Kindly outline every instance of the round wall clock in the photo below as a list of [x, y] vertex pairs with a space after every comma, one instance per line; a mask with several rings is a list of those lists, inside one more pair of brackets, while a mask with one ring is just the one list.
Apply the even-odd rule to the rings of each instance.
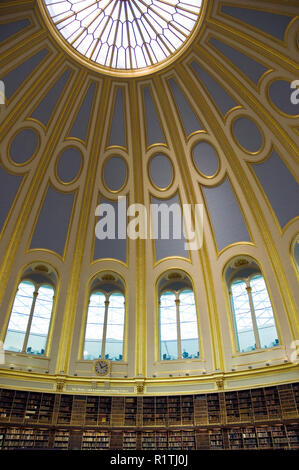
[[108, 374], [110, 369], [110, 362], [106, 360], [102, 359], [99, 359], [94, 362], [94, 369], [96, 374], [99, 375], [103, 376]]

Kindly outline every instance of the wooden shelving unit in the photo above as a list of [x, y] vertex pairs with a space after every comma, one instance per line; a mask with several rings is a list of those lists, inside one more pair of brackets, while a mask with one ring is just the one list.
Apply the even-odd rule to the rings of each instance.
[[214, 428], [209, 430], [209, 447], [211, 450], [215, 450], [224, 449], [223, 434], [223, 430], [220, 428]]
[[70, 432], [70, 430], [66, 429], [57, 429], [55, 432], [53, 448], [59, 450], [68, 450], [69, 446]]
[[5, 435], [5, 433], [6, 429], [4, 428], [0, 428], [0, 450], [2, 449], [4, 441]]
[[135, 397], [126, 397], [125, 400], [125, 411], [124, 424], [127, 426], [136, 426], [137, 410], [137, 398]]
[[155, 419], [156, 412], [155, 403], [155, 397], [144, 397], [143, 400], [143, 426], [153, 426], [156, 424]]
[[137, 439], [137, 433], [134, 431], [124, 431], [123, 434], [123, 450], [134, 450], [136, 449]]
[[[142, 441], [141, 439], [142, 446], [142, 450], [152, 450], [156, 449], [157, 442], [156, 437], [156, 432], [154, 431], [147, 431], [142, 433]], [[166, 442], [167, 444], [167, 439]]]
[[146, 449], [173, 450], [210, 449], [214, 450], [229, 449], [299, 449], [299, 384], [290, 384], [242, 391], [176, 396], [132, 396], [124, 397], [92, 396], [31, 392], [0, 389], [0, 448], [5, 449], [30, 448], [43, 448], [66, 449], [70, 448], [103, 449]]
[[49, 440], [49, 430], [46, 429], [28, 428], [10, 427], [5, 430], [5, 434], [2, 429], [2, 450], [28, 449], [35, 449], [48, 448]]
[[168, 424], [176, 426], [181, 424], [181, 403], [180, 396], [175, 396], [173, 397], [168, 397]]
[[86, 430], [88, 431], [83, 431], [81, 445], [81, 450], [100, 450], [109, 449], [110, 447], [110, 436], [111, 436], [110, 432], [106, 431]]
[[156, 397], [155, 401], [156, 403], [156, 415], [155, 413], [156, 421], [156, 425], [159, 426], [166, 426], [168, 423], [167, 401], [167, 397]]

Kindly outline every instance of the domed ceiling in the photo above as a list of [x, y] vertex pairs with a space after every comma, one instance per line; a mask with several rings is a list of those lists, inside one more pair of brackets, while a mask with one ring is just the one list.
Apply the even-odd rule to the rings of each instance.
[[[36, 356], [6, 351], [0, 373], [3, 386], [86, 393], [133, 394], [142, 391], [147, 394], [208, 392], [298, 380], [298, 363], [292, 359], [299, 336], [298, 311], [298, 235], [299, 231], [298, 148], [299, 123], [298, 68], [299, 9], [297, 2], [241, 1], [121, 0], [95, 2], [19, 1], [0, 3], [1, 90], [6, 98], [0, 106], [0, 262], [0, 339], [4, 341], [14, 297], [21, 278], [26, 269], [39, 266], [51, 273], [56, 284], [54, 309], [45, 356]], [[258, 265], [266, 281], [277, 325], [279, 345], [241, 355], [236, 348], [226, 277], [227, 269], [249, 259]], [[103, 274], [120, 278], [126, 293], [126, 315], [123, 361], [112, 363], [110, 377], [96, 378], [92, 362], [81, 359], [90, 289], [95, 279]], [[158, 294], [160, 276], [177, 270], [187, 275], [194, 289], [199, 327], [200, 356], [191, 360], [161, 361], [159, 353]], [[203, 241], [194, 250], [186, 241], [186, 231], [181, 238], [156, 236], [129, 237], [120, 233], [122, 210], [137, 204], [150, 214], [150, 204], [179, 204], [186, 225], [184, 205], [203, 207]], [[115, 209], [116, 237], [97, 237], [96, 229], [100, 213], [105, 204]], [[109, 34], [100, 21], [111, 21]], [[127, 221], [136, 213], [128, 212]], [[142, 39], [139, 45], [136, 30]]]

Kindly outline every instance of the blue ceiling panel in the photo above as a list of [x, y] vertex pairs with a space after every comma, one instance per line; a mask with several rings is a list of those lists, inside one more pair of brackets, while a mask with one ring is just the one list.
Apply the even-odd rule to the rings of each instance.
[[278, 39], [282, 40], [284, 39], [284, 35], [289, 24], [293, 17], [278, 14], [270, 12], [227, 5], [222, 5], [221, 11], [226, 14], [250, 25]]
[[189, 103], [174, 79], [170, 78], [169, 82], [176, 104], [180, 115], [182, 120], [186, 135], [189, 135], [199, 130], [203, 129], [202, 125], [192, 109]]
[[4, 41], [5, 40], [14, 35], [20, 31], [21, 31], [30, 25], [30, 20], [28, 19], [22, 19], [17, 21], [11, 22], [4, 24], [0, 24], [0, 42]]
[[148, 87], [144, 87], [144, 92], [145, 113], [146, 121], [147, 145], [149, 146], [156, 143], [164, 143], [165, 141], [161, 126], [152, 97], [151, 93]]
[[235, 195], [227, 178], [226, 178], [223, 183], [215, 187], [206, 187], [202, 186], [211, 220], [219, 252], [220, 250], [233, 243], [240, 242], [246, 242], [250, 241], [250, 237], [241, 211]]
[[299, 185], [276, 151], [273, 151], [270, 157], [264, 162], [257, 164], [253, 164], [253, 168], [259, 180], [280, 223], [281, 227], [283, 227], [294, 218], [299, 216]]
[[201, 80], [207, 89], [215, 103], [224, 116], [228, 111], [237, 106], [237, 104], [232, 98], [222, 87], [215, 79], [211, 77], [211, 75], [207, 72], [194, 61], [191, 65], [199, 79]]
[[63, 255], [69, 227], [74, 200], [74, 193], [60, 193], [50, 186], [49, 188], [36, 224], [30, 247], [32, 249], [47, 249], [57, 253]]
[[220, 52], [228, 59], [244, 74], [254, 83], [257, 84], [259, 80], [262, 76], [268, 69], [264, 66], [255, 60], [245, 54], [215, 38], [211, 38], [209, 42]]

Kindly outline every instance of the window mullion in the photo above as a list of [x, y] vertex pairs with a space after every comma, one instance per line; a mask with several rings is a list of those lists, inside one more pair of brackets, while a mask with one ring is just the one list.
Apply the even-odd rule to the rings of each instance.
[[31, 308], [28, 322], [25, 336], [22, 351], [24, 353], [26, 353], [27, 346], [30, 332], [31, 327], [33, 318], [34, 308], [35, 310], [36, 301], [38, 294], [38, 288], [33, 294], [33, 299]]
[[252, 296], [252, 289], [249, 283], [250, 282], [246, 282], [246, 288], [249, 299], [250, 306], [252, 319], [253, 326], [256, 344], [256, 348], [259, 349], [260, 349], [260, 342], [259, 337], [258, 328], [256, 320], [255, 312], [254, 307]]
[[105, 309], [104, 322], [103, 329], [102, 344], [101, 357], [104, 358], [105, 356], [106, 337], [107, 329], [108, 314], [109, 304], [109, 299], [106, 298], [105, 305]]
[[177, 296], [175, 301], [176, 305], [176, 311], [177, 329], [177, 340], [178, 358], [180, 359], [182, 358], [181, 339], [180, 320], [180, 301], [179, 296]]

